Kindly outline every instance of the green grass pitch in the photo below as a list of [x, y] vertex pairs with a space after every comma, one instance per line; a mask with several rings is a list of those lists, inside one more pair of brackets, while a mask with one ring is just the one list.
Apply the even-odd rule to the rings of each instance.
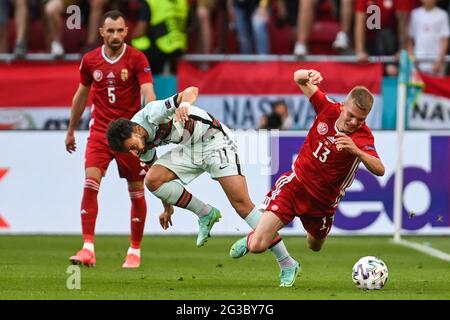
[[[81, 290], [70, 290], [66, 288], [68, 258], [80, 248], [81, 236], [16, 236], [2, 235], [0, 239], [0, 299], [168, 299], [172, 300], [191, 299], [197, 300], [234, 299], [392, 299], [450, 299], [450, 263], [433, 258], [410, 249], [392, 244], [387, 237], [330, 237], [321, 252], [312, 252], [305, 247], [305, 237], [284, 237], [286, 244], [292, 255], [302, 263], [303, 271], [294, 288], [278, 288], [278, 267], [271, 253], [248, 255], [237, 261], [228, 257], [229, 246], [239, 237], [212, 237], [203, 248], [195, 248], [195, 236], [146, 236], [143, 243], [141, 268], [137, 270], [123, 270], [121, 266], [128, 244], [127, 236], [96, 236], [97, 267], [90, 269], [81, 267]], [[359, 258], [366, 255], [378, 256], [385, 261], [389, 269], [389, 281], [383, 289], [378, 291], [362, 291], [356, 288], [351, 279], [351, 268]], [[450, 242], [448, 237], [430, 238], [413, 239], [450, 252]]]

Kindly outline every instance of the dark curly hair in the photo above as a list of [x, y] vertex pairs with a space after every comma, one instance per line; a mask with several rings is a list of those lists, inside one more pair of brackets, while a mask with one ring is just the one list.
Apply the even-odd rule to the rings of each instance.
[[107, 139], [109, 146], [113, 151], [120, 152], [127, 152], [124, 147], [124, 141], [132, 137], [133, 129], [137, 124], [127, 119], [123, 118], [118, 119], [110, 122], [107, 129], [106, 134]]

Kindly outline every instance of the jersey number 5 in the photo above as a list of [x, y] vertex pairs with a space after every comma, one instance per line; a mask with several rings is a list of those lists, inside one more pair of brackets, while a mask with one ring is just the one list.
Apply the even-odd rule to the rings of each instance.
[[115, 89], [115, 87], [109, 87], [107, 88], [108, 94], [108, 99], [111, 104], [116, 102], [116, 97], [114, 93]]
[[[327, 157], [331, 152], [328, 148], [324, 147], [323, 146], [323, 143], [319, 143], [319, 148], [318, 146], [317, 150], [312, 154], [317, 158], [323, 163], [325, 163], [327, 159]], [[320, 154], [322, 148], [323, 147], [323, 152]]]

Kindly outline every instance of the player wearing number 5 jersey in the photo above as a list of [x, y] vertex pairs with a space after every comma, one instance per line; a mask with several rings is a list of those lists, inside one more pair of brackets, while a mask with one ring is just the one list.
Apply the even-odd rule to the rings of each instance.
[[330, 100], [317, 86], [322, 81], [322, 77], [318, 71], [312, 70], [299, 70], [294, 73], [294, 80], [302, 91], [309, 99], [316, 112], [317, 116], [293, 165], [291, 170], [281, 176], [266, 197], [263, 204], [265, 211], [254, 232], [236, 242], [231, 248], [230, 255], [234, 258], [239, 258], [248, 252], [259, 253], [265, 251], [270, 245], [278, 230], [298, 216], [307, 232], [307, 246], [314, 251], [320, 251], [331, 228], [335, 209], [353, 180], [358, 166], [362, 162], [369, 171], [381, 177], [384, 173], [384, 167], [376, 151], [373, 136], [365, 121], [373, 105], [373, 96], [365, 87], [355, 87], [349, 94], [344, 103], [337, 103]]
[[72, 263], [93, 266], [96, 262], [94, 250], [94, 232], [98, 209], [97, 196], [101, 180], [105, 174], [110, 163], [114, 158], [117, 163], [120, 177], [127, 180], [131, 203], [131, 244], [123, 268], [137, 268], [140, 263], [140, 244], [142, 239], [147, 209], [144, 194], [144, 186], [143, 182], [147, 168], [135, 157], [130, 154], [121, 154], [113, 152], [108, 146], [105, 135], [107, 127], [110, 121], [120, 118], [130, 118], [141, 109], [141, 94], [146, 102], [154, 101], [155, 97], [150, 66], [144, 54], [127, 45], [124, 41], [128, 31], [123, 14], [117, 11], [109, 11], [102, 17], [102, 25], [99, 30], [105, 45], [86, 54], [83, 58], [80, 65], [80, 85], [73, 99], [70, 122], [65, 142], [67, 151], [72, 154], [76, 149], [74, 131], [85, 108], [89, 92], [92, 91], [92, 101], [90, 131], [85, 156], [85, 180], [81, 208], [82, 231], [84, 244], [83, 249], [69, 259]]

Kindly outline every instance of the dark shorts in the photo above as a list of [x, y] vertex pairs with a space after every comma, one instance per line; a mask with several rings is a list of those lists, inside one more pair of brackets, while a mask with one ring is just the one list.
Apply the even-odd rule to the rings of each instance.
[[330, 231], [333, 221], [333, 217], [335, 209], [327, 206], [319, 202], [308, 193], [292, 171], [289, 171], [280, 176], [272, 190], [267, 194], [262, 206], [265, 210], [273, 212], [284, 224], [289, 224], [295, 217], [299, 217], [306, 231], [316, 239], [322, 239], [326, 237]]
[[5, 26], [8, 24], [9, 16], [10, 4], [8, 0], [0, 0], [0, 26]]
[[110, 163], [114, 158], [117, 164], [120, 177], [126, 179], [131, 182], [139, 181], [143, 180], [148, 169], [146, 165], [139, 160], [139, 158], [130, 153], [117, 153], [112, 151], [109, 147], [105, 138], [100, 135], [91, 135], [88, 139], [85, 155], [85, 168], [94, 167], [99, 168], [104, 176]]

